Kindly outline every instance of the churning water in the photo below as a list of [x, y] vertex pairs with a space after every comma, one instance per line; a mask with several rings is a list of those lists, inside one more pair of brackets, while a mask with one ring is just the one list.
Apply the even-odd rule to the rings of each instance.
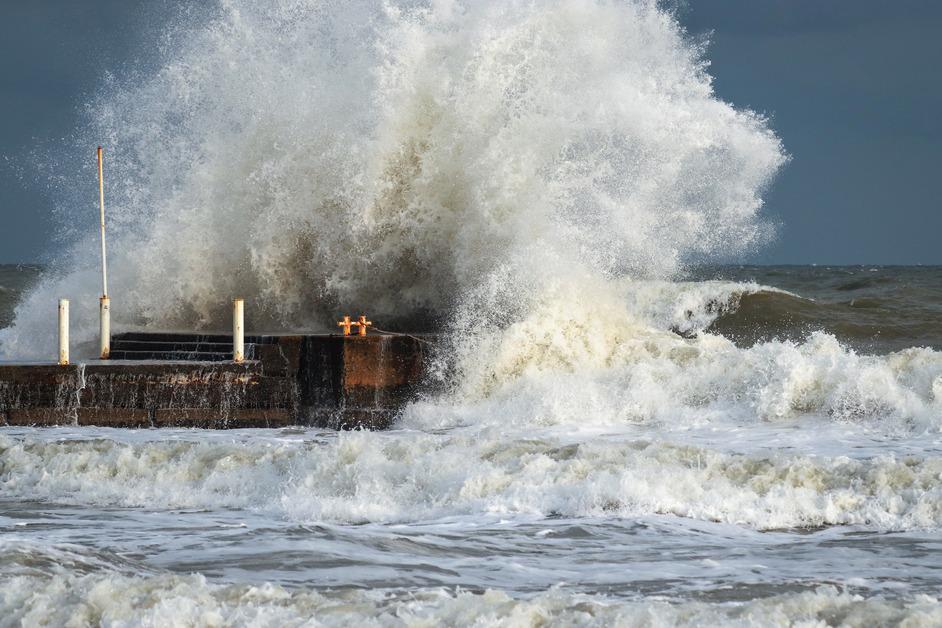
[[[326, 625], [618, 624], [942, 623], [940, 552], [942, 548], [942, 270], [935, 268], [702, 267], [759, 248], [771, 233], [760, 217], [761, 195], [787, 157], [763, 117], [728, 105], [713, 94], [701, 43], [688, 39], [669, 12], [652, 2], [588, 0], [398, 3], [229, 0], [198, 15], [183, 14], [168, 27], [156, 60], [110, 86], [80, 144], [109, 146], [114, 327], [224, 328], [231, 296], [249, 297], [253, 327], [325, 330], [339, 310], [367, 309], [375, 320], [448, 331], [451, 340], [442, 355], [443, 393], [413, 402], [390, 432], [3, 429], [0, 433], [0, 624], [64, 622], [297, 625], [312, 620]], [[56, 297], [72, 297], [79, 340], [94, 338], [98, 274], [83, 262], [96, 247], [91, 232], [23, 297], [0, 341], [4, 357], [48, 356]], [[63, 193], [63, 207], [95, 204]]]

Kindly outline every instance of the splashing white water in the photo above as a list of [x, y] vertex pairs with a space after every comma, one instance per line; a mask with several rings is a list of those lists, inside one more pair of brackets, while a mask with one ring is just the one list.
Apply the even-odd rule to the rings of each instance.
[[[704, 330], [743, 295], [772, 289], [752, 284], [670, 282], [684, 262], [746, 252], [764, 240], [760, 194], [786, 157], [763, 118], [723, 103], [713, 94], [702, 51], [653, 0], [449, 0], [409, 1], [223, 0], [197, 20], [185, 13], [170, 27], [154, 71], [119, 80], [95, 106], [104, 116], [85, 131], [82, 148], [107, 145], [115, 327], [225, 328], [230, 297], [246, 296], [252, 327], [317, 330], [340, 309], [365, 308], [378, 319], [427, 320], [452, 327], [448, 393], [410, 405], [394, 431], [382, 433], [118, 431], [6, 429], [0, 437], [0, 485], [5, 499], [92, 512], [92, 547], [60, 552], [58, 525], [10, 518], [6, 545], [0, 544], [0, 624], [30, 623], [332, 625], [526, 624], [629, 624], [940, 623], [939, 601], [929, 597], [863, 598], [828, 587], [737, 604], [609, 598], [561, 588], [535, 593], [529, 578], [521, 591], [402, 590], [398, 565], [392, 589], [357, 579], [333, 592], [259, 584], [171, 574], [141, 562], [107, 561], [117, 536], [114, 509], [252, 513], [264, 522], [267, 535], [284, 524], [461, 521], [475, 530], [483, 521], [559, 517], [600, 521], [644, 517], [760, 529], [849, 525], [870, 530], [942, 530], [942, 461], [936, 432], [942, 424], [942, 355], [917, 347], [882, 357], [855, 354], [826, 333], [742, 348]], [[79, 341], [97, 333], [93, 235], [62, 257], [59, 269], [18, 308], [15, 328], [0, 331], [4, 356], [39, 356], [50, 346], [55, 298], [72, 297]], [[760, 596], [783, 585], [733, 564], [732, 588], [761, 581], [742, 596]], [[203, 553], [212, 560], [241, 549], [222, 538]], [[826, 574], [847, 570], [844, 549], [819, 546], [838, 565]], [[800, 581], [837, 582], [809, 562]], [[871, 567], [866, 575], [892, 588], [892, 577]], [[933, 582], [931, 570], [913, 569], [911, 582]], [[62, 200], [79, 211], [92, 194]], [[284, 547], [300, 551], [292, 530]], [[566, 561], [581, 550], [571, 539]], [[298, 582], [293, 563], [285, 580]]]
[[[199, 24], [176, 23], [156, 72], [115, 86], [98, 104], [103, 118], [87, 134], [111, 148], [109, 187], [115, 325], [225, 327], [227, 302], [235, 294], [250, 297], [254, 325], [318, 328], [341, 306], [367, 307], [378, 316], [405, 318], [424, 313], [446, 319], [459, 301], [479, 319], [523, 313], [560, 283], [578, 285], [586, 277], [665, 276], [687, 260], [746, 251], [763, 239], [759, 195], [784, 159], [780, 144], [759, 116], [730, 107], [713, 95], [700, 45], [687, 39], [673, 17], [651, 1], [439, 2], [408, 8], [363, 1], [335, 5], [299, 0], [272, 3], [226, 2]], [[3, 335], [4, 352], [17, 356], [35, 354], [50, 328], [49, 305], [58, 295], [74, 298], [75, 338], [94, 337], [95, 271], [84, 266], [94, 245], [83, 241], [61, 266], [69, 271], [45, 283], [19, 307], [15, 329]]]
[[744, 604], [692, 602], [630, 601], [553, 591], [522, 601], [499, 591], [453, 593], [440, 589], [392, 595], [355, 590], [341, 592], [293, 591], [274, 585], [248, 586], [211, 584], [199, 576], [158, 576], [146, 578], [95, 574], [83, 576], [59, 575], [48, 577], [20, 576], [4, 580], [0, 601], [11, 626], [20, 621], [26, 624], [60, 624], [69, 620], [117, 627], [174, 625], [185, 626], [219, 625], [288, 626], [336, 626], [419, 627], [437, 625], [529, 626], [542, 624], [576, 626], [677, 626], [836, 625], [862, 627], [875, 625], [935, 626], [942, 621], [942, 606], [936, 598], [923, 595], [903, 601], [861, 597], [827, 586], [803, 593], [781, 595]]
[[[649, 0], [562, 0], [465, 3], [445, 0], [405, 8], [363, 0], [338, 6], [301, 0], [272, 3], [226, 2], [193, 25], [181, 18], [170, 30], [156, 73], [120, 83], [98, 103], [106, 115], [87, 133], [112, 148], [109, 196], [113, 229], [113, 327], [226, 327], [229, 297], [248, 296], [250, 327], [317, 329], [340, 308], [365, 308], [380, 319], [429, 317], [455, 331], [448, 356], [457, 401], [475, 403], [498, 392], [536, 406], [564, 401], [552, 388], [562, 384], [573, 401], [592, 389], [608, 401], [593, 421], [652, 420], [723, 413], [773, 420], [811, 412], [844, 420], [887, 419], [894, 425], [937, 428], [942, 422], [942, 356], [915, 349], [885, 358], [858, 356], [820, 333], [804, 344], [773, 342], [742, 350], [712, 335], [684, 341], [666, 330], [702, 331], [717, 314], [711, 304], [735, 303], [738, 294], [769, 288], [719, 283], [680, 284], [665, 281], [684, 261], [745, 251], [763, 239], [759, 194], [785, 159], [780, 143], [759, 116], [733, 108], [713, 95], [701, 45], [688, 39], [673, 17]], [[92, 339], [96, 332], [97, 272], [80, 264], [94, 247], [90, 240], [77, 247], [63, 267], [79, 267], [39, 286], [18, 309], [14, 328], [0, 331], [3, 351], [11, 357], [41, 356], [53, 334], [51, 306], [60, 295], [74, 298], [74, 339]]]
[[199, 442], [173, 441], [123, 443], [107, 439], [75, 440], [0, 437], [0, 486], [9, 498], [155, 509], [246, 509], [273, 513], [296, 522], [415, 522], [455, 516], [565, 517], [621, 517], [667, 515], [737, 524], [761, 529], [864, 524], [884, 531], [942, 527], [942, 491], [938, 485], [942, 459], [935, 455], [883, 456], [867, 459], [775, 453], [742, 454], [703, 447], [623, 438], [573, 440], [531, 430], [525, 438], [496, 427], [439, 435], [414, 433], [346, 433], [326, 442], [285, 442], [256, 437], [240, 443], [202, 436]]

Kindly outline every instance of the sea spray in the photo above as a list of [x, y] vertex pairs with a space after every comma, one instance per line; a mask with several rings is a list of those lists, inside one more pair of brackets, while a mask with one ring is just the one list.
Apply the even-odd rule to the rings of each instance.
[[[764, 239], [760, 194], [785, 158], [780, 143], [760, 116], [733, 108], [713, 94], [701, 43], [686, 36], [672, 15], [648, 1], [561, 0], [548, 2], [342, 3], [286, 1], [263, 5], [227, 1], [197, 19], [185, 12], [170, 28], [155, 71], [119, 80], [91, 107], [100, 114], [81, 138], [93, 145], [103, 140], [113, 154], [110, 194], [115, 326], [225, 327], [227, 302], [235, 293], [250, 297], [253, 325], [321, 330], [339, 307], [367, 307], [378, 317], [420, 317], [453, 323], [468, 316], [504, 325], [541, 299], [559, 283], [590, 274], [607, 279], [667, 277], [686, 261], [748, 251]], [[18, 308], [15, 330], [4, 333], [4, 353], [14, 356], [34, 355], [48, 325], [47, 301], [61, 292], [77, 302], [75, 336], [94, 337], [94, 271], [85, 267], [91, 240], [78, 243], [60, 264], [64, 274], [49, 279]], [[83, 195], [73, 193], [61, 201], [81, 211]], [[499, 300], [480, 299], [482, 287], [493, 283]]]
[[[670, 281], [685, 262], [750, 250], [764, 239], [760, 195], [786, 157], [763, 118], [723, 102], [713, 94], [701, 46], [654, 2], [556, 1], [410, 4], [223, 3], [191, 23], [187, 13], [171, 26], [155, 72], [118, 83], [94, 105], [105, 114], [86, 131], [88, 143], [112, 146], [112, 272], [115, 326], [226, 328], [232, 295], [247, 295], [251, 325], [322, 330], [340, 307], [368, 308], [374, 318], [430, 319], [447, 328], [445, 393], [406, 408], [399, 436], [344, 435], [321, 446], [232, 447], [170, 442], [142, 446], [3, 441], [4, 486], [21, 494], [126, 506], [260, 508], [300, 520], [391, 521], [481, 512], [618, 516], [663, 513], [767, 527], [856, 523], [890, 527], [939, 527], [935, 456], [926, 453], [911, 465], [890, 455], [847, 466], [838, 453], [821, 460], [795, 455], [771, 458], [704, 447], [687, 453], [669, 439], [646, 445], [587, 441], [566, 459], [557, 433], [531, 451], [542, 430], [630, 432], [636, 426], [678, 430], [825, 420], [898, 436], [942, 427], [942, 357], [932, 350], [913, 348], [882, 356], [858, 355], [824, 332], [741, 347], [708, 329], [746, 295], [773, 291], [759, 284]], [[49, 329], [48, 305], [64, 294], [77, 304], [75, 337], [94, 339], [97, 271], [83, 265], [91, 238], [64, 257], [62, 274], [46, 280], [19, 306], [15, 327], [2, 332], [6, 356], [36, 355]], [[880, 477], [913, 475], [911, 483], [886, 489]]]
[[[938, 350], [938, 270], [776, 269], [731, 281], [677, 281], [683, 264], [747, 252], [766, 237], [759, 196], [785, 158], [780, 143], [760, 116], [731, 107], [712, 93], [702, 42], [685, 36], [671, 13], [645, 1], [333, 2], [228, 0], [180, 13], [148, 67], [117, 77], [91, 106], [101, 117], [80, 132], [76, 160], [102, 142], [111, 154], [112, 268], [115, 327], [228, 328], [230, 297], [246, 296], [249, 327], [324, 330], [338, 310], [365, 309], [379, 322], [444, 329], [443, 392], [411, 403], [389, 432], [337, 432], [312, 428], [240, 431], [5, 427], [0, 435], [0, 626], [30, 623], [330, 625], [525, 624], [608, 625], [939, 624], [937, 550], [942, 521], [942, 357]], [[17, 311], [16, 327], [2, 332], [4, 356], [47, 356], [57, 297], [73, 299], [75, 338], [95, 338], [98, 277], [92, 229]], [[844, 322], [862, 320], [838, 311], [832, 334], [818, 323], [835, 310], [802, 287], [827, 283], [880, 314], [849, 335]], [[93, 216], [92, 171], [69, 180], [59, 202], [75, 223]], [[776, 320], [812, 312], [747, 340], [736, 335], [760, 313]], [[897, 338], [872, 352], [847, 344], [892, 329]], [[895, 281], [877, 309], [860, 286]], [[786, 275], [804, 275], [804, 283], [768, 287]]]

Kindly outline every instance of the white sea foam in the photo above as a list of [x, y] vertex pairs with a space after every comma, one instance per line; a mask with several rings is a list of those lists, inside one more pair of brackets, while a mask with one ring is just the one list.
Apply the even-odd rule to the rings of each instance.
[[[942, 421], [942, 353], [915, 347], [886, 356], [861, 355], [841, 345], [834, 336], [821, 332], [810, 333], [804, 342], [772, 341], [741, 349], [721, 336], [701, 332], [691, 340], [667, 331], [668, 326], [704, 330], [724, 307], [734, 308], [739, 297], [760, 287], [720, 283], [676, 284], [657, 282], [600, 282], [587, 277], [581, 282], [561, 282], [531, 300], [526, 317], [501, 326], [479, 317], [473, 306], [458, 316], [465, 333], [454, 337], [452, 352], [457, 357], [458, 373], [453, 398], [460, 405], [491, 398], [491, 406], [478, 413], [480, 421], [531, 421], [533, 407], [544, 414], [542, 421], [560, 424], [621, 424], [627, 422], [665, 422], [687, 424], [712, 421], [720, 417], [739, 422], [773, 421], [810, 415], [827, 416], [840, 421], [865, 422], [893, 431], [940, 429]], [[428, 424], [444, 428], [441, 415], [432, 414]], [[423, 426], [421, 419], [409, 425]]]
[[[110, 82], [72, 160], [106, 144], [114, 327], [225, 328], [231, 296], [246, 296], [250, 327], [320, 330], [340, 310], [366, 308], [376, 320], [432, 317], [451, 332], [443, 355], [444, 392], [407, 407], [396, 432], [230, 436], [210, 433], [79, 431], [79, 435], [8, 428], [0, 436], [0, 486], [5, 500], [162, 509], [246, 509], [281, 522], [416, 522], [455, 517], [474, 522], [496, 518], [673, 516], [762, 529], [847, 525], [883, 530], [942, 530], [942, 456], [930, 444], [907, 450], [892, 438], [865, 449], [841, 441], [816, 448], [795, 447], [783, 428], [840, 427], [911, 439], [942, 428], [942, 354], [917, 347], [886, 356], [858, 355], [826, 333], [743, 348], [705, 330], [744, 295], [773, 289], [753, 284], [669, 281], [686, 262], [746, 253], [766, 239], [760, 195], [786, 157], [764, 118], [715, 97], [702, 50], [654, 0], [507, 0], [406, 2], [285, 0], [226, 0], [198, 15], [185, 11], [169, 28], [154, 67]], [[314, 590], [218, 583], [135, 565], [123, 570], [75, 552], [33, 548], [12, 533], [0, 554], [0, 625], [86, 623], [112, 625], [380, 625], [495, 624], [638, 625], [939, 624], [942, 616], [934, 598], [866, 599], [828, 587], [736, 604], [615, 599], [554, 589], [524, 600], [504, 592]], [[97, 334], [96, 233], [89, 232], [17, 309], [15, 327], [0, 332], [4, 357], [48, 357], [57, 297], [73, 299], [73, 338], [87, 342]], [[68, 217], [94, 215], [91, 168], [68, 180], [59, 202]], [[737, 448], [740, 432], [775, 434], [766, 447]], [[683, 430], [715, 429], [706, 441], [684, 440]], [[92, 542], [108, 548], [110, 528]]]
[[828, 586], [740, 603], [679, 602], [666, 600], [629, 600], [552, 590], [523, 600], [493, 589], [480, 593], [434, 589], [392, 592], [362, 590], [328, 591], [290, 589], [275, 585], [224, 585], [209, 583], [203, 576], [162, 575], [135, 577], [103, 572], [81, 575], [61, 569], [39, 575], [33, 568], [30, 575], [0, 576], [0, 626], [37, 625], [104, 625], [116, 628], [135, 626], [345, 626], [408, 627], [454, 625], [502, 626], [564, 625], [569, 626], [701, 626], [706, 625], [747, 626], [862, 626], [883, 625], [934, 626], [942, 622], [942, 606], [936, 598], [923, 595], [901, 600], [866, 598]]
[[460, 515], [606, 517], [662, 514], [739, 524], [763, 529], [848, 524], [887, 529], [942, 528], [942, 458], [929, 456], [854, 458], [778, 454], [736, 454], [702, 447], [616, 438], [578, 441], [508, 435], [504, 430], [493, 428], [438, 435], [411, 433], [348, 433], [324, 442], [218, 442], [167, 441], [123, 443], [105, 439], [50, 442], [4, 436], [0, 442], [0, 483], [6, 496], [69, 503], [167, 508], [244, 508], [265, 511], [296, 521], [373, 522], [412, 522]]

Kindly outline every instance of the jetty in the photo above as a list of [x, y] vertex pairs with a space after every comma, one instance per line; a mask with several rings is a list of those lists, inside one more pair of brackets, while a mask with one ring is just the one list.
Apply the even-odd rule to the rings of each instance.
[[408, 400], [416, 396], [426, 382], [435, 336], [378, 331], [364, 314], [354, 321], [348, 314], [337, 323], [340, 334], [245, 334], [243, 298], [232, 299], [232, 334], [147, 331], [112, 335], [107, 265], [103, 148], [97, 146], [97, 162], [102, 293], [99, 299], [99, 359], [76, 362], [70, 361], [69, 299], [58, 301], [58, 359], [51, 363], [0, 363], [0, 426], [46, 426], [65, 425], [140, 428], [160, 427], [229, 428], [269, 428], [300, 424], [338, 429], [357, 428], [380, 429], [388, 426]]
[[423, 390], [435, 335], [367, 333], [351, 334], [349, 325], [339, 334], [239, 334], [240, 316], [233, 335], [171, 332], [138, 332], [118, 334], [109, 339], [108, 358], [69, 363], [68, 357], [60, 363], [0, 363], [0, 424], [8, 426], [43, 426], [68, 425], [137, 428], [161, 427], [226, 428], [270, 428], [301, 424], [336, 429], [381, 429], [387, 427], [407, 401]]

